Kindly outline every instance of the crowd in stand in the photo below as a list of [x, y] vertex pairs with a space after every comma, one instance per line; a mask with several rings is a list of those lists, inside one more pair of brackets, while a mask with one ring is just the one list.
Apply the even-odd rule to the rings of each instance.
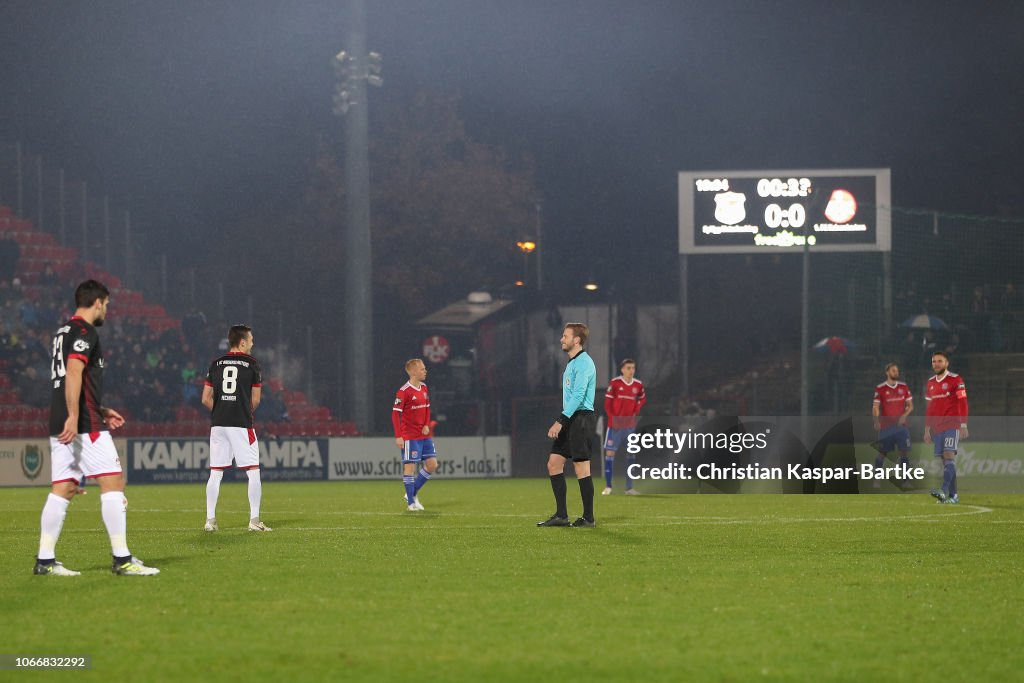
[[[107, 366], [104, 372], [104, 400], [129, 417], [148, 422], [170, 422], [176, 419], [179, 407], [192, 406], [205, 415], [200, 399], [209, 361], [220, 353], [215, 344], [200, 349], [193, 343], [208, 338], [205, 318], [190, 320], [184, 327], [186, 334], [174, 328], [157, 335], [142, 320], [118, 317], [116, 297], [112, 297], [110, 314], [101, 332], [101, 341]], [[36, 286], [26, 289], [16, 277], [0, 278], [0, 361], [21, 402], [37, 408], [49, 407], [51, 399], [51, 343], [55, 329], [67, 320], [73, 308], [70, 298], [76, 283], [64, 282], [48, 267]], [[264, 397], [256, 418], [267, 421], [288, 420], [287, 409], [280, 397], [264, 385]]]
[[[950, 352], [1024, 352], [1024, 297], [1016, 283], [1009, 282], [1002, 285], [982, 284], [969, 289], [949, 290], [933, 295], [922, 295], [916, 284], [912, 283], [898, 292], [894, 299], [894, 312], [898, 322], [914, 315], [926, 313], [942, 320], [946, 328], [905, 332], [900, 341], [900, 353], [908, 359], [938, 350]], [[917, 351], [911, 355], [910, 346], [917, 346]]]

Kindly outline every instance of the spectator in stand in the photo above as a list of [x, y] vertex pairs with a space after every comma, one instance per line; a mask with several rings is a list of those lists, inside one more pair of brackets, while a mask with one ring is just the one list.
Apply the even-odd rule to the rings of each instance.
[[258, 423], [265, 424], [275, 422], [290, 421], [286, 405], [279, 394], [271, 390], [269, 386], [264, 385], [261, 401], [257, 409], [255, 416]]
[[1005, 333], [1006, 345], [1006, 352], [1019, 352], [1024, 344], [1024, 307], [1024, 300], [1015, 286], [1012, 282], [1006, 284], [1000, 298], [1000, 308], [1002, 312], [1002, 329]]
[[971, 310], [972, 314], [987, 314], [989, 310], [989, 303], [984, 291], [984, 287], [981, 285], [974, 287], [971, 304]]
[[0, 238], [0, 280], [10, 282], [14, 277], [17, 265], [21, 257], [21, 248], [18, 242], [14, 239], [12, 234], [5, 231]]
[[42, 375], [35, 366], [30, 365], [25, 367], [19, 372], [15, 384], [22, 402], [36, 408], [49, 407], [52, 398], [49, 386], [40, 379]]
[[43, 272], [40, 276], [38, 282], [39, 285], [49, 287], [60, 285], [60, 277], [54, 270], [51, 264], [47, 264]]
[[1024, 307], [1024, 300], [1022, 300], [1020, 293], [1012, 282], [1006, 284], [1000, 299], [1000, 306], [1001, 310], [1010, 312], [1019, 311]]

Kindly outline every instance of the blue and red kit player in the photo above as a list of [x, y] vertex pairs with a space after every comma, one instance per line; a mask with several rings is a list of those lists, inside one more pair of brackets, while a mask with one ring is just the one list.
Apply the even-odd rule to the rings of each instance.
[[[436, 450], [431, 435], [430, 402], [427, 387], [424, 381], [428, 372], [422, 359], [411, 359], [404, 365], [409, 379], [396, 393], [392, 415], [396, 446], [402, 451], [403, 476], [408, 511], [420, 511], [424, 510], [417, 497], [419, 491], [431, 477], [437, 468]], [[421, 464], [418, 474], [416, 467]]]
[[[637, 424], [637, 417], [646, 401], [643, 383], [635, 377], [636, 361], [628, 357], [620, 363], [620, 376], [611, 380], [606, 393], [604, 404], [607, 421], [607, 430], [604, 444], [605, 458], [604, 466], [606, 486], [601, 495], [610, 495], [612, 491], [614, 457], [627, 438], [635, 431]], [[633, 479], [627, 475], [625, 494], [637, 494], [633, 487]], [[635, 457], [627, 455], [627, 474], [629, 466], [635, 462]]]
[[935, 457], [943, 457], [943, 488], [931, 490], [931, 494], [941, 503], [959, 503], [955, 458], [960, 440], [968, 437], [967, 419], [968, 415], [967, 393], [964, 381], [960, 376], [948, 370], [949, 358], [943, 351], [932, 354], [932, 368], [935, 374], [927, 383], [925, 396], [927, 403], [924, 443], [934, 443]]
[[[886, 380], [876, 386], [873, 399], [872, 411], [874, 428], [878, 433], [877, 449], [879, 453], [875, 460], [875, 467], [880, 470], [884, 465], [884, 456], [898, 447], [900, 453], [899, 465], [909, 467], [909, 453], [911, 446], [910, 432], [906, 426], [907, 418], [913, 410], [913, 402], [910, 388], [903, 382], [899, 381], [899, 367], [895, 362], [885, 366]], [[880, 488], [880, 480], [875, 479], [874, 488]]]

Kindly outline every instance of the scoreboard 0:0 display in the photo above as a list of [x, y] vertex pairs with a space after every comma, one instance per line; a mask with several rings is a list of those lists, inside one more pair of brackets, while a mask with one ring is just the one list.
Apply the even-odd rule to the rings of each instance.
[[816, 251], [889, 251], [891, 242], [889, 206], [891, 201], [889, 169], [828, 169], [815, 171], [731, 171], [681, 172], [679, 176], [679, 223], [680, 253], [760, 253], [802, 250], [806, 245]]

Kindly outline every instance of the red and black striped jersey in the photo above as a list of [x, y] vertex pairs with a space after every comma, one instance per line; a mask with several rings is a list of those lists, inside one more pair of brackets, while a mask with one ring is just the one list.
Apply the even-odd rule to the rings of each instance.
[[205, 384], [213, 389], [214, 406], [211, 415], [211, 425], [250, 428], [254, 427], [252, 400], [252, 389], [261, 387], [262, 379], [261, 369], [257, 360], [251, 356], [238, 352], [231, 352], [211, 362]]
[[107, 430], [100, 411], [102, 396], [104, 360], [96, 327], [76, 315], [57, 331], [53, 339], [51, 362], [51, 378], [52, 388], [49, 433], [55, 436], [62, 432], [68, 415], [65, 393], [67, 369], [70, 360], [75, 359], [84, 363], [82, 387], [79, 399], [79, 414], [77, 430], [79, 434], [94, 433]]

